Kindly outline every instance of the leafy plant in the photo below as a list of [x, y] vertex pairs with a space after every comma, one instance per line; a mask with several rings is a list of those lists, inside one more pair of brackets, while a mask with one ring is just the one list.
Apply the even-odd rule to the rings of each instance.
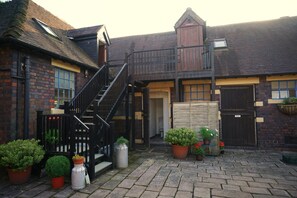
[[287, 105], [290, 104], [297, 104], [297, 98], [295, 97], [287, 97], [289, 98], [285, 98], [282, 103], [283, 104]]
[[120, 145], [121, 144], [126, 144], [128, 146], [129, 141], [125, 138], [122, 136], [120, 137], [116, 140], [116, 144]]
[[187, 146], [193, 145], [197, 140], [195, 132], [191, 129], [187, 128], [175, 128], [168, 130], [165, 136], [165, 141], [170, 143], [174, 145]]
[[76, 160], [84, 158], [85, 157], [78, 154], [76, 154], [71, 158], [74, 160]]
[[70, 172], [70, 162], [68, 158], [64, 156], [60, 155], [58, 156], [54, 156], [49, 158], [46, 162], [46, 164], [45, 169], [48, 176], [52, 178], [68, 175]]
[[210, 129], [206, 127], [201, 127], [199, 131], [199, 132], [204, 140], [211, 140], [216, 136], [218, 135], [217, 131], [215, 130]]
[[9, 142], [5, 144], [0, 145], [0, 166], [6, 167], [8, 168], [21, 170], [40, 162], [43, 158], [45, 153], [42, 146], [38, 144], [39, 140], [32, 139], [30, 140], [17, 140]]
[[45, 141], [49, 143], [50, 144], [54, 144], [58, 142], [59, 140], [59, 130], [51, 129], [49, 129], [49, 130], [45, 132]]

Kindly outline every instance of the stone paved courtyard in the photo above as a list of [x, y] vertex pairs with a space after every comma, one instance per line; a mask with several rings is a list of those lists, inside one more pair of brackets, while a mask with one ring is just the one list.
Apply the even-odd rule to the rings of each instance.
[[193, 197], [247, 197], [251, 198], [288, 197], [297, 197], [297, 166], [291, 165], [287, 165], [280, 161], [281, 157], [281, 153], [276, 151], [242, 150], [226, 150], [224, 154], [216, 157], [208, 156], [202, 161], [196, 161], [193, 155], [184, 160], [178, 160], [171, 157], [170, 147], [155, 147], [155, 148], [143, 150], [137, 150], [129, 153], [129, 167], [121, 170], [115, 169], [109, 171], [96, 179], [84, 189], [79, 191], [72, 191], [69, 177], [64, 188], [59, 190], [53, 190], [50, 185], [50, 181], [47, 177], [37, 178], [32, 177], [29, 183], [18, 186], [11, 185], [6, 181], [1, 180], [0, 187], [0, 197], [38, 197], [42, 198], [51, 197], [69, 197], [73, 198], [96, 197], [132, 197], [155, 198], [178, 197], [182, 198]]

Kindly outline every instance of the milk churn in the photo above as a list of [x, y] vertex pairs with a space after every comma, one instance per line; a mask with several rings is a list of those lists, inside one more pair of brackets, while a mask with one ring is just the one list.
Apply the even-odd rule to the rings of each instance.
[[[82, 156], [75, 157], [74, 155], [73, 160], [74, 166], [72, 170], [71, 177], [71, 179], [72, 189], [76, 190], [83, 189], [85, 186], [85, 182], [86, 168], [84, 166], [84, 157]], [[80, 159], [78, 158], [81, 157]], [[81, 159], [82, 157], [82, 161]], [[76, 158], [78, 159], [75, 159]]]
[[122, 137], [121, 137], [117, 139], [115, 148], [116, 160], [116, 167], [119, 168], [127, 168], [128, 166], [128, 146], [127, 148], [128, 140], [126, 138]]

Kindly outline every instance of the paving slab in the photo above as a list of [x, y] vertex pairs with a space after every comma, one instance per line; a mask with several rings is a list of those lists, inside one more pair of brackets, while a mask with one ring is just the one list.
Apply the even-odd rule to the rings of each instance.
[[50, 185], [50, 179], [46, 177], [39, 178], [33, 177], [28, 183], [21, 185], [11, 185], [7, 182], [7, 178], [3, 178], [0, 184], [0, 197], [22, 198], [31, 197], [39, 198], [44, 197], [70, 198], [81, 197], [105, 197], [109, 198], [128, 197], [157, 197], [161, 198], [176, 197], [210, 197], [214, 198], [219, 197], [267, 198], [286, 197], [297, 197], [297, 166], [288, 165], [280, 161], [281, 157], [281, 153], [273, 151], [255, 150], [236, 150], [226, 149], [224, 154], [217, 157], [206, 156], [204, 160], [200, 162], [195, 161], [194, 156], [190, 156], [183, 160], [175, 159], [171, 156], [170, 150], [165, 152], [159, 151], [153, 149], [139, 150], [129, 152], [129, 166], [124, 169], [114, 169], [109, 171], [97, 178], [89, 185], [84, 189], [77, 191], [71, 189], [70, 176], [66, 181], [64, 188], [53, 190]]

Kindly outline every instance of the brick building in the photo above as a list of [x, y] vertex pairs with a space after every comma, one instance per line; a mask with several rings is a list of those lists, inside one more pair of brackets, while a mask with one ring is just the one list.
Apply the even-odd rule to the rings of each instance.
[[[36, 137], [36, 110], [42, 110], [46, 113], [55, 113], [64, 103], [79, 95], [82, 87], [91, 81], [100, 67], [107, 61], [114, 64], [119, 63], [122, 67], [118, 71], [128, 72], [121, 82], [116, 78], [112, 84], [124, 86], [116, 90], [110, 89], [108, 94], [126, 96], [123, 105], [118, 109], [118, 100], [113, 104], [115, 96], [109, 96], [103, 99], [92, 98], [84, 108], [73, 108], [82, 122], [89, 126], [95, 125], [93, 116], [85, 113], [94, 109], [87, 109], [96, 103], [99, 108], [97, 115], [102, 119], [107, 113], [103, 112], [105, 105], [112, 109], [104, 121], [109, 122], [115, 110], [119, 111], [113, 119], [120, 124], [116, 125], [117, 133], [122, 133], [133, 141], [144, 142], [155, 136], [164, 136], [167, 130], [174, 126], [173, 103], [218, 101], [219, 107], [221, 137], [228, 146], [260, 148], [279, 148], [296, 147], [297, 131], [297, 115], [286, 115], [279, 111], [277, 106], [284, 98], [297, 95], [297, 17], [286, 17], [274, 20], [210, 27], [190, 8], [177, 20], [174, 31], [170, 32], [131, 36], [112, 39], [112, 46], [104, 25], [76, 29], [59, 19], [30, 0], [15, 0], [0, 4], [1, 21], [0, 26], [0, 143], [17, 138]], [[126, 77], [129, 76], [129, 86], [126, 86]], [[129, 66], [123, 66], [126, 61]], [[100, 107], [99, 102], [104, 103]]]
[[42, 110], [46, 113], [54, 112], [73, 97], [93, 75], [106, 60], [106, 49], [109, 44], [109, 38], [104, 25], [86, 28], [75, 29], [70, 25], [50, 13], [30, 0], [14, 0], [0, 4], [0, 85], [0, 143], [6, 142], [17, 138], [36, 137], [36, 110]]
[[[173, 106], [174, 102], [201, 102], [213, 100], [219, 102], [220, 124], [221, 137], [227, 146], [262, 148], [297, 148], [297, 115], [288, 115], [279, 111], [277, 106], [285, 97], [297, 97], [297, 17], [285, 17], [269, 21], [253, 22], [210, 27], [197, 15], [191, 9], [187, 9], [175, 25], [175, 31], [170, 32], [114, 38], [109, 51], [110, 60], [124, 59], [124, 53], [128, 54], [130, 67], [134, 67], [134, 79], [142, 81], [145, 86], [149, 88], [150, 120], [150, 137], [161, 135], [163, 130], [165, 131], [174, 126]], [[141, 129], [136, 136], [141, 139], [145, 139], [143, 131]], [[213, 48], [213, 54], [209, 53]]]

